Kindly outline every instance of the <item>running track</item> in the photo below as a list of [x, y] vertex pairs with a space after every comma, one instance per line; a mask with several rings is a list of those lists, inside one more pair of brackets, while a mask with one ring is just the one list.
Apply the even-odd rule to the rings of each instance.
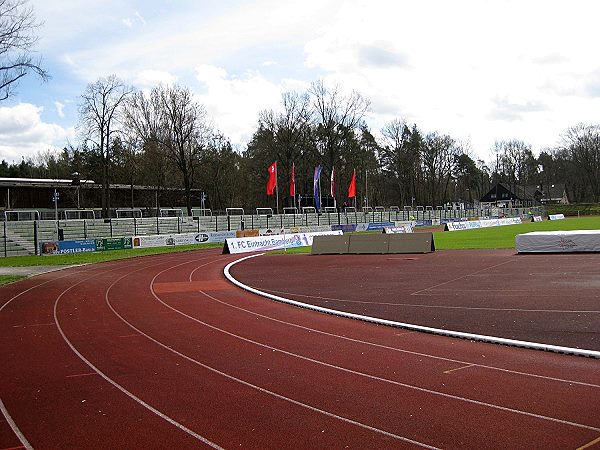
[[142, 258], [63, 270], [42, 275], [0, 289], [0, 335], [2, 339], [0, 449], [15, 448], [502, 448], [597, 448], [600, 444], [600, 363], [593, 359], [499, 346], [399, 330], [317, 313], [277, 303], [239, 290], [224, 279], [223, 266], [237, 258], [213, 250]]

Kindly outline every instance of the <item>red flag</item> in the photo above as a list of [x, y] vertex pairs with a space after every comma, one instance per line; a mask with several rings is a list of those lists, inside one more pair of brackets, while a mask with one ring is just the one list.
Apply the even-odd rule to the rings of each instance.
[[270, 165], [268, 169], [269, 173], [269, 178], [266, 189], [266, 194], [269, 195], [273, 195], [275, 189], [277, 184], [277, 171], [276, 162], [275, 162]]
[[348, 189], [348, 198], [354, 198], [356, 195], [356, 170], [354, 169], [352, 177], [349, 188]]
[[331, 177], [331, 186], [330, 193], [333, 198], [335, 198], [335, 170], [336, 169], [332, 168]]
[[292, 165], [290, 181], [290, 195], [292, 198], [295, 197], [295, 179], [294, 166], [294, 162]]

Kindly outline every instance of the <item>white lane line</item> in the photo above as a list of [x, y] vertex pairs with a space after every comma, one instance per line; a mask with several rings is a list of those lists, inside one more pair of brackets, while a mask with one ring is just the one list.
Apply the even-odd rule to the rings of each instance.
[[33, 448], [27, 439], [18, 427], [15, 422], [12, 418], [4, 404], [0, 398], [0, 409], [6, 420], [15, 434], [23, 445], [27, 450], [33, 450]]
[[[128, 321], [116, 311], [110, 302], [109, 297], [109, 291], [123, 276], [110, 285], [105, 294], [105, 301], [114, 314], [130, 327], [164, 349], [177, 355], [184, 359], [219, 375], [265, 394], [301, 407], [350, 424], [408, 443], [434, 450], [439, 450], [438, 448], [398, 435], [371, 426], [330, 412], [282, 395], [253, 384], [221, 371], [213, 367], [207, 365], [174, 349], [152, 337], [136, 327]], [[158, 301], [179, 314], [184, 314], [177, 310], [163, 303], [156, 295], [153, 290], [152, 286], [156, 278], [166, 271], [185, 264], [183, 263], [162, 271], [155, 275], [150, 284], [151, 293]]]
[[92, 372], [88, 373], [83, 373], [79, 374], [67, 375], [66, 378], [73, 378], [89, 376], [94, 376], [99, 375], [95, 372]]
[[[427, 393], [482, 406], [523, 415], [540, 419], [595, 431], [600, 431], [600, 428], [556, 418], [484, 402], [441, 392], [368, 374], [310, 358], [274, 347], [240, 336], [204, 322], [173, 307], [162, 301], [154, 291], [152, 287], [154, 280], [163, 272], [159, 272], [151, 282], [150, 286], [151, 292], [158, 302], [175, 312], [189, 319], [205, 326], [209, 328], [235, 338], [280, 353], [327, 367], [375, 380]], [[167, 349], [181, 355], [180, 353], [161, 343], [150, 336], [146, 335], [146, 337]], [[129, 323], [116, 312], [110, 303], [107, 296], [107, 302], [115, 314], [122, 318], [123, 321], [139, 332], [139, 330]], [[183, 355], [187, 359], [203, 366], [203, 364], [189, 357]], [[200, 291], [206, 296], [214, 300], [219, 301], [206, 292]], [[228, 268], [236, 262], [228, 264]]]
[[473, 367], [476, 365], [474, 364], [471, 364], [467, 365], [460, 367], [448, 370], [443, 372], [444, 374], [448, 374], [456, 371], [468, 368]]
[[[68, 338], [61, 327], [57, 312], [58, 305], [62, 297], [70, 290], [79, 284], [94, 277], [89, 278], [72, 285], [61, 293], [54, 304], [54, 318], [58, 329], [64, 341], [79, 358], [107, 382], [142, 406], [169, 423], [174, 426], [200, 441], [213, 448], [223, 450], [221, 447], [178, 422], [142, 400], [126, 389], [108, 376], [93, 364], [79, 352]], [[146, 266], [130, 273], [136, 272], [156, 265], [163, 264], [160, 261], [159, 263]]]
[[[276, 290], [265, 289], [265, 292], [269, 293], [314, 299], [344, 303], [371, 305], [398, 306], [405, 307], [444, 309], [473, 310], [498, 311], [531, 312], [558, 313], [572, 313], [576, 314], [587, 313], [595, 314], [600, 313], [600, 310], [559, 310], [537, 309], [500, 308], [482, 307], [453, 306], [443, 305], [432, 305], [404, 303], [378, 302], [374, 302], [355, 300], [349, 300], [331, 297], [310, 295]], [[438, 295], [425, 293], [423, 294], [409, 294], [412, 295], [427, 296]], [[476, 292], [476, 290], [468, 290], [467, 292]], [[545, 298], [549, 296], [547, 296], [539, 295]], [[495, 293], [490, 291], [484, 291], [486, 292]], [[258, 288], [253, 288], [258, 290]]]
[[[418, 352], [396, 347], [393, 347], [377, 343], [348, 337], [293, 323], [278, 319], [247, 309], [225, 302], [214, 297], [210, 297], [215, 301], [228, 307], [245, 312], [252, 315], [300, 329], [340, 339], [388, 350], [442, 361], [474, 366], [485, 369], [498, 371], [515, 375], [530, 377], [562, 383], [572, 384], [595, 388], [600, 388], [600, 385], [573, 380], [547, 376], [532, 373], [524, 372], [493, 366], [465, 361], [429, 354]], [[417, 333], [417, 331], [407, 331], [403, 333], [397, 333], [396, 336], [400, 336]], [[208, 294], [201, 292], [205, 295]]]
[[4, 303], [0, 308], [0, 312], [6, 307], [13, 301], [17, 298], [26, 293], [36, 288], [47, 284], [61, 279], [66, 277], [70, 275], [82, 273], [86, 272], [86, 269], [81, 271], [70, 272], [64, 275], [57, 277], [51, 279], [35, 285], [17, 294]]
[[480, 273], [512, 262], [510, 258], [509, 260], [487, 267], [474, 272], [469, 274], [463, 275], [454, 279], [450, 280], [431, 286], [427, 288], [416, 291], [409, 295], [416, 295], [423, 292], [460, 280]]
[[504, 338], [436, 328], [406, 323], [372, 317], [313, 305], [281, 297], [256, 289], [244, 284], [237, 280], [230, 274], [229, 269], [236, 264], [250, 258], [261, 256], [263, 254], [254, 254], [232, 262], [225, 267], [224, 272], [225, 276], [234, 284], [239, 287], [255, 294], [280, 302], [328, 314], [394, 327], [453, 337], [497, 344], [570, 354], [596, 358], [600, 358], [600, 351], [582, 349]]
[[[473, 404], [541, 419], [585, 429], [589, 429], [595, 431], [600, 431], [600, 428], [543, 415], [506, 407], [472, 399], [429, 389], [418, 386], [389, 379], [357, 371], [318, 360], [290, 352], [255, 341], [235, 334], [206, 323], [198, 319], [188, 315], [170, 306], [158, 299], [158, 301], [182, 315], [207, 327], [258, 346], [320, 365], [363, 377], [422, 392]], [[214, 299], [211, 295], [203, 292], [204, 295]]]

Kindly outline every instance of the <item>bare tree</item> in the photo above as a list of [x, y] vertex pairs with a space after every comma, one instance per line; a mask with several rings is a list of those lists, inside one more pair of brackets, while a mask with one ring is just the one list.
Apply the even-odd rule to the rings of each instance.
[[309, 95], [292, 92], [287, 92], [282, 95], [282, 112], [277, 112], [270, 110], [261, 112], [259, 116], [259, 126], [272, 135], [272, 139], [268, 141], [273, 148], [269, 149], [269, 154], [281, 163], [278, 167], [278, 172], [282, 175], [281, 180], [290, 179], [292, 164], [300, 160], [305, 147], [304, 142], [308, 135], [308, 126], [311, 116]]
[[592, 193], [595, 202], [600, 201], [600, 125], [593, 125], [579, 124], [566, 130], [561, 137], [561, 147], [571, 160], [581, 174], [588, 180]]
[[200, 160], [201, 154], [205, 151], [213, 133], [208, 123], [205, 110], [201, 105], [194, 101], [191, 91], [187, 88], [176, 86], [160, 86], [153, 89], [148, 98], [143, 92], [137, 92], [131, 99], [126, 110], [126, 123], [144, 142], [155, 142], [164, 153], [175, 165], [180, 172], [185, 193], [186, 208], [191, 216], [192, 202], [191, 190], [194, 182], [194, 175]]
[[415, 196], [415, 189], [416, 181], [419, 169], [419, 162], [420, 156], [418, 146], [410, 145], [414, 142], [413, 135], [417, 133], [416, 129], [411, 130], [404, 120], [396, 119], [385, 125], [381, 132], [384, 139], [384, 144], [381, 151], [381, 161], [384, 169], [393, 179], [397, 187], [400, 198], [400, 203], [405, 204], [412, 203], [412, 200]]
[[101, 177], [102, 181], [102, 208], [104, 217], [109, 217], [111, 205], [109, 184], [110, 180], [111, 152], [111, 139], [117, 131], [122, 107], [127, 97], [133, 91], [119, 79], [114, 74], [106, 78], [100, 78], [95, 82], [88, 85], [82, 97], [82, 102], [79, 108], [80, 118], [80, 125], [86, 141], [91, 141], [101, 161], [102, 171]]
[[32, 50], [38, 39], [35, 33], [40, 24], [36, 22], [32, 7], [27, 5], [28, 0], [0, 0], [0, 101], [5, 100], [11, 96], [20, 79], [32, 71], [45, 81], [50, 77], [42, 67], [39, 59], [34, 59]]
[[454, 175], [454, 171], [457, 158], [462, 152], [459, 146], [454, 139], [447, 135], [440, 135], [437, 133], [430, 133], [425, 136], [423, 143], [422, 154], [423, 173], [425, 182], [428, 189], [429, 199], [433, 207], [442, 203], [448, 199], [448, 188], [450, 181]]
[[329, 170], [339, 162], [342, 151], [347, 140], [353, 136], [354, 132], [358, 130], [364, 118], [370, 107], [370, 102], [355, 90], [348, 96], [342, 95], [337, 86], [329, 89], [321, 80], [312, 83], [309, 93], [312, 100], [313, 116], [313, 123], [316, 129], [313, 134], [314, 146], [325, 166]]

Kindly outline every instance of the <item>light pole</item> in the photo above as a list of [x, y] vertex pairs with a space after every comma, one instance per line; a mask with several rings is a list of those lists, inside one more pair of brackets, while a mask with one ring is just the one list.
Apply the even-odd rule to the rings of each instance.
[[80, 209], [80, 175], [77, 171], [72, 174], [72, 185], [76, 186], [76, 191], [77, 209]]
[[58, 214], [57, 203], [59, 198], [59, 194], [56, 189], [54, 189], [53, 198], [55, 210], [55, 230], [56, 240], [60, 239], [59, 238], [58, 227]]

